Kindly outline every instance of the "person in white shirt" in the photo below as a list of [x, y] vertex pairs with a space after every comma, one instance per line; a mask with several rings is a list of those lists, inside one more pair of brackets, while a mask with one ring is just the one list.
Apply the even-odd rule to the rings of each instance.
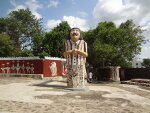
[[91, 72], [89, 72], [89, 80], [90, 84], [92, 81], [93, 73]]

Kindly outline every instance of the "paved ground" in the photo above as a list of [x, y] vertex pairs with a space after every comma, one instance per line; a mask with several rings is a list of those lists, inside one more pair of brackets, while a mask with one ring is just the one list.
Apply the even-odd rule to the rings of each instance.
[[110, 83], [106, 82], [95, 84], [89, 84], [88, 86], [89, 90], [85, 91], [71, 91], [66, 89], [66, 83], [62, 81], [41, 80], [37, 80], [29, 78], [6, 77], [4, 78], [0, 77], [0, 113], [150, 113], [150, 88], [128, 85], [116, 83]]

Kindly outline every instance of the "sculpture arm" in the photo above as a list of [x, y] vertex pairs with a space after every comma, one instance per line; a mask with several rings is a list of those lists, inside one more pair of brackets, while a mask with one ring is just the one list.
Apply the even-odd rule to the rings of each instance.
[[87, 57], [88, 56], [87, 52], [82, 51], [78, 50], [77, 49], [77, 53], [84, 57]]
[[77, 54], [75, 53], [82, 55], [80, 56], [87, 57], [88, 56], [87, 52], [82, 51], [77, 49], [75, 49], [71, 52], [74, 54]]
[[68, 58], [66, 57], [72, 53], [72, 50], [68, 50], [69, 51], [65, 51], [63, 54], [65, 58]]

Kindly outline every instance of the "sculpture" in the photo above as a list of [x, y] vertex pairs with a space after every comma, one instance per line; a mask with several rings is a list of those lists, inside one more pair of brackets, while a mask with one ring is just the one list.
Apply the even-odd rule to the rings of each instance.
[[82, 39], [81, 32], [79, 28], [72, 28], [70, 31], [69, 36], [64, 46], [64, 52], [63, 54], [67, 61], [67, 86], [70, 88], [85, 88], [86, 78], [87, 74], [86, 76], [85, 62], [86, 64], [86, 57], [88, 56], [87, 49], [87, 43]]
[[57, 69], [56, 62], [52, 62], [50, 66], [50, 68], [52, 76], [56, 76], [57, 74]]

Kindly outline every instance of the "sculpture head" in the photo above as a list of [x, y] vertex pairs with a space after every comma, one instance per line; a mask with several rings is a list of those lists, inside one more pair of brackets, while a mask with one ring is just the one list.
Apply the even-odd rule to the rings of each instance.
[[69, 36], [69, 40], [70, 38], [73, 42], [77, 42], [78, 40], [82, 40], [81, 33], [80, 29], [78, 28], [72, 28], [70, 31]]

